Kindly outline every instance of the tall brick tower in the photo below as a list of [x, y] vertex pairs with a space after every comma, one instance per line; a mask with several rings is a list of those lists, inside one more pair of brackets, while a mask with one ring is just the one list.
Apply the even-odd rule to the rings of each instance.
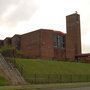
[[66, 16], [66, 26], [67, 30], [66, 41], [66, 58], [72, 60], [76, 59], [75, 58], [75, 55], [81, 54], [81, 38], [80, 25], [80, 16], [81, 15], [77, 14], [77, 11], [76, 13]]

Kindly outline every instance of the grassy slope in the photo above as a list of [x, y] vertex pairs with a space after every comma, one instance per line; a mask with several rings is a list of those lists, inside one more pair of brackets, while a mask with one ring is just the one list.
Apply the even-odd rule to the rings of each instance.
[[1, 71], [0, 72], [0, 86], [4, 85], [8, 85], [9, 83], [7, 79], [6, 81], [6, 79]]
[[17, 59], [17, 62], [20, 64], [22, 64], [25, 72], [24, 73], [28, 75], [31, 74], [36, 74], [34, 73], [39, 74], [59, 74], [57, 73], [62, 74], [89, 74], [90, 76], [90, 64], [82, 63], [68, 62], [55, 61], [51, 61], [39, 60], [25, 59]]
[[0, 86], [5, 85], [9, 84], [8, 83], [8, 81], [2, 76], [0, 76]]
[[[34, 73], [44, 74], [52, 74], [50, 73], [54, 74], [58, 73], [63, 74], [90, 74], [90, 64], [82, 63], [68, 62], [53, 61], [45, 61], [39, 60], [25, 59], [17, 59], [17, 62], [22, 65], [23, 65], [26, 76], [29, 77], [30, 74], [36, 74]], [[55, 88], [60, 87], [58, 88], [67, 87], [72, 87], [85, 86], [83, 85], [88, 86], [90, 86], [90, 83], [79, 83], [81, 84], [75, 83], [76, 84], [71, 83], [73, 84], [68, 85], [70, 84], [57, 84], [59, 85], [55, 84], [57, 85], [52, 84], [52, 87], [51, 85], [49, 86], [44, 86], [46, 85], [42, 86], [43, 85], [39, 86], [35, 85], [37, 86], [31, 86], [29, 87], [34, 89], [26, 89], [29, 90], [38, 90], [35, 88], [47, 88], [45, 87], [53, 88], [53, 87]], [[17, 87], [0, 87], [0, 90], [19, 90], [19, 88]], [[3, 82], [1, 81], [0, 81], [0, 82]], [[23, 88], [25, 88], [24, 86]], [[1, 80], [3, 79], [0, 79]]]

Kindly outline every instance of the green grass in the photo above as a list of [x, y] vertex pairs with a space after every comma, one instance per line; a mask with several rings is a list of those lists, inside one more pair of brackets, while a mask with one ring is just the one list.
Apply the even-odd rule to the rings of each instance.
[[[8, 85], [9, 83], [7, 79], [6, 81], [6, 78], [2, 75], [0, 75], [0, 86]], [[1, 72], [0, 71], [0, 73], [1, 73]]]
[[26, 74], [36, 74], [34, 73], [41, 74], [57, 74], [55, 73], [59, 74], [57, 73], [62, 74], [85, 74], [83, 75], [88, 74], [90, 74], [90, 64], [83, 63], [69, 62], [54, 61], [49, 61], [41, 60], [35, 59], [37, 60], [31, 59], [17, 59], [17, 62], [22, 65], [23, 65], [24, 70]]
[[[54, 61], [48, 60], [31, 59], [30, 59], [16, 59], [17, 63], [23, 66], [23, 75], [26, 79], [32, 83], [34, 82], [35, 84], [36, 80], [38, 84], [39, 82], [41, 83], [50, 82], [48, 83], [53, 82], [55, 83], [60, 82], [78, 82], [76, 81], [85, 82], [90, 81], [90, 64], [83, 63], [69, 62]], [[49, 81], [48, 79], [49, 77]], [[60, 76], [61, 75], [63, 76]]]
[[[63, 82], [72, 82], [71, 80], [73, 80], [73, 82], [77, 82], [77, 81], [84, 82], [88, 82], [86, 81], [90, 82], [90, 64], [84, 63], [68, 62], [57, 61], [47, 60], [31, 59], [16, 59], [16, 60], [18, 64], [18, 65], [23, 66], [23, 75], [25, 79], [29, 81], [29, 82], [33, 84], [34, 83], [48, 83], [46, 82], [51, 83], [56, 83], [60, 82], [61, 84], [61, 80]], [[0, 86], [7, 85], [10, 83], [4, 78], [4, 77], [1, 73], [0, 76]], [[15, 87], [14, 89], [13, 86], [9, 88], [9, 89], [5, 87], [4, 89], [1, 89], [3, 87], [0, 87], [0, 89], [1, 90], [19, 90], [19, 89]], [[75, 85], [77, 86], [78, 84], [76, 83]], [[22, 90], [24, 89], [22, 89], [21, 88], [21, 87], [19, 88]], [[88, 75], [88, 79], [87, 81], [87, 77]], [[62, 77], [59, 76], [62, 75]], [[59, 78], [60, 80], [60, 81], [58, 80]], [[50, 75], [49, 77], [47, 76]], [[79, 85], [81, 85], [80, 83]], [[90, 83], [89, 84], [90, 86]]]

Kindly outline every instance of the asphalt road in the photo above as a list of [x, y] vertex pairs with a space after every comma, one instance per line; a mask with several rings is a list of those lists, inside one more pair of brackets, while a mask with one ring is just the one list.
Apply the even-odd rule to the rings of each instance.
[[58, 90], [90, 90], [90, 87], [80, 87], [78, 88], [73, 88], [61, 89], [55, 89]]

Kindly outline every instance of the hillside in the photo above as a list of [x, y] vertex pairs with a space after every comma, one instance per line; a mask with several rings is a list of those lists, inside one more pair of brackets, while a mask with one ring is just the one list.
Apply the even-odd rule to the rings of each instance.
[[54, 73], [59, 74], [90, 74], [90, 64], [86, 63], [82, 63], [72, 62], [66, 62], [58, 61], [54, 61], [48, 60], [50, 61], [46, 60], [41, 60], [35, 59], [37, 60], [33, 59], [17, 59], [17, 62], [22, 65], [24, 70], [26, 74], [36, 74], [34, 73], [41, 74], [56, 74]]
[[[38, 83], [41, 80], [46, 81], [44, 80], [49, 78], [49, 79], [49, 82], [51, 82], [52, 82], [52, 81], [50, 81], [51, 80], [53, 80], [53, 81], [54, 82], [61, 82], [61, 81], [63, 82], [67, 82], [80, 81], [84, 82], [86, 81], [90, 81], [90, 64], [83, 63], [69, 62], [54, 61], [48, 60], [50, 61], [46, 60], [42, 60], [36, 59], [37, 60], [33, 59], [17, 59], [17, 61], [16, 59], [17, 63], [23, 67], [22, 74], [27, 80], [31, 82], [31, 80], [34, 80], [36, 82], [37, 77], [38, 79]], [[63, 75], [62, 76], [62, 77], [59, 76]], [[54, 81], [53, 79], [55, 79]], [[59, 79], [60, 81], [58, 81]], [[63, 80], [60, 80], [61, 79]]]
[[2, 71], [1, 69], [0, 71], [0, 86], [5, 85], [9, 85], [9, 82], [6, 77]]

